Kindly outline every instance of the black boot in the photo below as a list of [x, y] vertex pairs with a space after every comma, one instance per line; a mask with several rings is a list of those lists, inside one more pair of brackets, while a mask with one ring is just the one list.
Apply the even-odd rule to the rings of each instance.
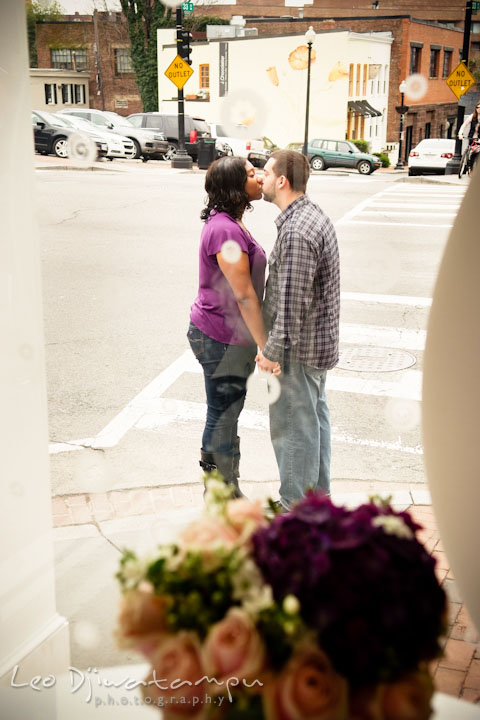
[[[207, 453], [201, 450], [201, 459], [199, 463], [202, 468], [207, 474], [213, 470], [217, 470], [223, 477], [226, 484], [234, 488], [233, 498], [240, 498], [245, 497], [241, 491], [238, 484], [238, 474], [234, 475], [234, 465], [237, 457], [218, 453]], [[238, 470], [238, 462], [237, 464], [237, 472]]]
[[240, 453], [240, 439], [237, 435], [237, 439], [234, 448], [235, 450], [233, 458], [233, 463], [232, 474], [235, 485], [238, 489], [240, 493], [240, 497], [246, 498], [239, 488], [239, 476], [240, 478], [239, 467], [241, 454]]

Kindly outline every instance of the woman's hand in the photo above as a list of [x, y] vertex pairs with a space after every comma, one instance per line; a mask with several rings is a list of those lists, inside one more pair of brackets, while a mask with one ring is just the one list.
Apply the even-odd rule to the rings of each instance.
[[278, 362], [271, 361], [264, 357], [262, 351], [259, 351], [255, 359], [257, 363], [259, 370], [270, 373], [276, 376], [281, 375], [281, 368]]

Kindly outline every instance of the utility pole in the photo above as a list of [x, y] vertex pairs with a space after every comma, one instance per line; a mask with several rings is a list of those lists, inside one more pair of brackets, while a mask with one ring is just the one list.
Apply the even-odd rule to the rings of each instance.
[[[445, 170], [446, 175], [458, 173], [460, 167], [462, 152], [462, 141], [458, 137], [458, 132], [464, 120], [465, 111], [465, 107], [459, 99], [457, 109], [456, 136], [455, 151], [454, 157], [447, 163]], [[466, 0], [462, 57], [462, 62], [468, 67], [470, 40], [472, 9], [472, 0]]]
[[[177, 152], [171, 161], [171, 166], [175, 168], [182, 168], [191, 169], [193, 164], [192, 158], [187, 153], [185, 147], [185, 131], [184, 108], [184, 96], [183, 87], [178, 89], [178, 131], [179, 143]], [[176, 8], [176, 32], [177, 54], [189, 64], [191, 64], [189, 56], [191, 51], [190, 46], [190, 33], [183, 30], [183, 14], [181, 6]]]

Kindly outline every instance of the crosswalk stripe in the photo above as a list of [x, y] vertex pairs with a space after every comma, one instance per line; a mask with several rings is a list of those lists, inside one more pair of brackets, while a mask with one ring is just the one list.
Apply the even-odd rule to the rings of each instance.
[[351, 219], [342, 224], [349, 225], [369, 225], [388, 226], [392, 226], [400, 228], [409, 227], [422, 227], [434, 229], [439, 228], [452, 228], [454, 224], [444, 224], [418, 223], [398, 222], [378, 221], [372, 221]]
[[[145, 414], [135, 425], [136, 430], [153, 431], [163, 429], [172, 425], [187, 425], [192, 422], [204, 423], [207, 408], [204, 403], [174, 400], [167, 398], [160, 398], [156, 404], [155, 410]], [[360, 446], [380, 448], [409, 454], [422, 455], [423, 451], [420, 445], [416, 446], [404, 445], [399, 438], [394, 442], [355, 437], [347, 433], [339, 432], [338, 428], [332, 427], [332, 441], [337, 443]], [[244, 408], [239, 419], [240, 428], [267, 432], [269, 428], [269, 421], [267, 413], [262, 413]]]

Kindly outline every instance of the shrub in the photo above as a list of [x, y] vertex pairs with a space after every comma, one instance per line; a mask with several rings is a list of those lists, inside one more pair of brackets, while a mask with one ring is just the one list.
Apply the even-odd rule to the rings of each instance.
[[356, 140], [351, 140], [352, 143], [356, 145], [361, 152], [368, 152], [369, 148], [369, 144], [367, 140], [363, 139], [354, 139]]
[[380, 159], [382, 163], [382, 167], [387, 168], [391, 165], [390, 160], [387, 154], [382, 152], [380, 153], [376, 152], [378, 153], [373, 153], [374, 155]]

